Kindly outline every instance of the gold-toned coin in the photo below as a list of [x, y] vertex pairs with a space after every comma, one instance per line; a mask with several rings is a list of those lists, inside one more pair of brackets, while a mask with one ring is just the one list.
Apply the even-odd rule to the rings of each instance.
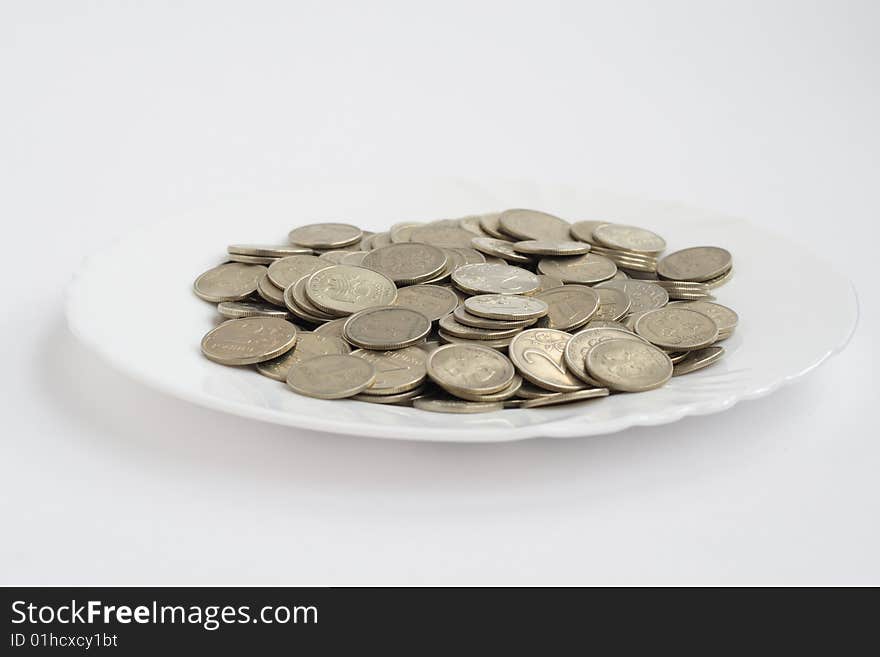
[[497, 392], [509, 386], [514, 379], [515, 372], [513, 365], [508, 358], [493, 349], [474, 345], [450, 344], [441, 347], [430, 353], [426, 362], [428, 376], [440, 387], [468, 391], [473, 394], [486, 395]]
[[394, 350], [414, 345], [424, 339], [430, 332], [432, 324], [430, 320], [419, 312], [407, 308], [392, 306], [370, 308], [357, 312], [346, 321], [343, 331], [346, 340], [352, 344], [365, 349], [380, 350]]
[[710, 317], [695, 310], [674, 305], [663, 308], [649, 311], [640, 316], [635, 323], [635, 332], [649, 342], [661, 348], [677, 351], [701, 349], [715, 342], [718, 335], [718, 327]]
[[474, 237], [471, 241], [471, 246], [478, 251], [484, 254], [501, 258], [510, 263], [525, 264], [533, 263], [533, 258], [516, 252], [511, 242], [490, 237]]
[[508, 349], [510, 358], [518, 371], [523, 377], [537, 386], [558, 392], [568, 392], [584, 388], [585, 384], [568, 371], [564, 363], [564, 353], [566, 345], [571, 336], [563, 331], [548, 329], [527, 329], [514, 337]]
[[381, 273], [399, 285], [409, 285], [431, 279], [442, 272], [447, 262], [447, 257], [443, 250], [428, 244], [414, 243], [396, 243], [388, 246], [373, 250], [364, 257], [362, 266]]
[[281, 258], [293, 255], [307, 255], [312, 253], [311, 249], [289, 245], [238, 244], [234, 244], [227, 247], [228, 254], [235, 254], [253, 256], [260, 256], [274, 258]]
[[284, 295], [284, 291], [273, 284], [268, 277], [268, 273], [264, 271], [257, 284], [257, 292], [260, 297], [269, 303], [282, 308], [285, 308]]
[[557, 256], [564, 256], [583, 255], [590, 251], [590, 245], [584, 242], [576, 241], [527, 240], [517, 242], [512, 245], [515, 252], [526, 255]]
[[653, 283], [646, 281], [628, 279], [626, 280], [609, 280], [596, 285], [596, 289], [611, 288], [622, 291], [631, 301], [628, 313], [638, 313], [663, 307], [669, 302], [669, 295], [664, 288]]
[[321, 260], [318, 256], [310, 255], [296, 255], [283, 258], [272, 263], [268, 269], [268, 277], [275, 286], [283, 290], [301, 278], [311, 274], [320, 269], [330, 266], [328, 262]]
[[585, 328], [574, 335], [567, 343], [564, 352], [564, 360], [567, 370], [581, 380], [595, 386], [603, 385], [590, 377], [586, 369], [586, 355], [591, 348], [604, 341], [615, 339], [630, 339], [644, 341], [642, 338], [628, 331], [616, 328]]
[[614, 262], [603, 256], [588, 253], [580, 256], [556, 257], [544, 257], [538, 263], [537, 268], [539, 272], [560, 279], [565, 283], [584, 284], [593, 284], [610, 279], [617, 273], [617, 266]]
[[473, 402], [449, 398], [441, 398], [423, 397], [412, 400], [413, 407], [426, 411], [444, 413], [469, 414], [492, 412], [504, 409], [503, 402]]
[[685, 358], [674, 364], [672, 376], [678, 376], [702, 369], [716, 362], [723, 357], [725, 351], [723, 347], [719, 346], [712, 346], [705, 348], [688, 352]]
[[668, 355], [660, 349], [643, 341], [627, 339], [614, 339], [599, 343], [588, 350], [586, 356], [586, 369], [590, 377], [613, 390], [627, 392], [641, 392], [658, 388], [668, 381], [672, 374], [673, 365]]
[[291, 230], [288, 237], [291, 244], [314, 249], [337, 249], [346, 247], [360, 242], [363, 234], [361, 229], [349, 224], [339, 223], [320, 223], [302, 226]]
[[473, 264], [460, 267], [453, 272], [452, 277], [453, 283], [460, 289], [470, 294], [530, 294], [536, 291], [540, 286], [536, 275], [524, 269], [509, 265], [487, 264]]
[[595, 316], [599, 309], [600, 298], [597, 290], [581, 285], [566, 285], [537, 293], [535, 297], [545, 302], [548, 306], [548, 314], [540, 319], [538, 325], [546, 328], [567, 331], [574, 330], [582, 326]]
[[295, 364], [319, 355], [338, 354], [348, 354], [350, 350], [349, 346], [343, 339], [330, 336], [326, 336], [307, 331], [299, 331], [295, 345], [292, 349], [283, 355], [270, 360], [258, 363], [255, 367], [260, 374], [281, 382], [286, 382], [289, 369]]
[[569, 239], [570, 231], [570, 224], [562, 219], [553, 215], [535, 210], [523, 209], [512, 209], [502, 212], [499, 218], [499, 227], [501, 231], [519, 240], [547, 240], [564, 241]]
[[288, 372], [287, 385], [297, 393], [311, 397], [322, 399], [340, 399], [354, 396], [368, 388], [375, 378], [376, 372], [372, 364], [365, 360], [351, 355], [332, 354], [319, 356], [294, 364]]
[[397, 289], [394, 283], [384, 275], [370, 269], [345, 265], [334, 265], [314, 272], [305, 283], [305, 292], [312, 304], [324, 312], [337, 316], [348, 315], [367, 308], [385, 306], [393, 303], [397, 295]]
[[680, 281], [691, 281], [704, 282], [719, 277], [732, 267], [732, 257], [730, 252], [723, 248], [710, 246], [688, 248], [669, 254], [659, 262], [657, 272], [662, 278]]
[[475, 327], [459, 323], [452, 313], [440, 319], [439, 323], [439, 327], [445, 334], [461, 338], [475, 340], [493, 340], [507, 338], [514, 336], [521, 330], [520, 326], [505, 328], [491, 329]]
[[666, 247], [666, 241], [660, 236], [643, 228], [613, 223], [607, 223], [602, 225], [595, 227], [592, 234], [595, 240], [606, 247], [650, 255], [655, 255], [663, 251]]
[[579, 221], [572, 224], [571, 223], [570, 232], [572, 238], [591, 244], [598, 244], [598, 243], [593, 236], [593, 231], [597, 228], [607, 223], [602, 221], [591, 221]]
[[543, 300], [536, 297], [528, 297], [520, 295], [484, 294], [465, 299], [464, 306], [469, 313], [488, 319], [512, 321], [520, 321], [537, 319], [549, 313], [549, 305]]
[[266, 267], [259, 265], [251, 265], [240, 263], [228, 262], [213, 268], [203, 273], [195, 280], [193, 288], [196, 295], [203, 300], [215, 303], [226, 301], [236, 301], [245, 299], [256, 291], [259, 280], [266, 271]]
[[396, 299], [393, 305], [412, 309], [419, 312], [432, 321], [436, 321], [454, 311], [459, 303], [458, 296], [451, 289], [437, 285], [421, 284], [400, 288]]
[[373, 395], [394, 395], [408, 391], [418, 387], [425, 381], [427, 375], [426, 370], [427, 353], [416, 347], [408, 347], [402, 349], [386, 351], [375, 351], [360, 349], [353, 351], [351, 355], [365, 359], [373, 365], [376, 370], [376, 377], [373, 382], [363, 393]]
[[452, 315], [457, 322], [465, 326], [483, 329], [498, 330], [521, 328], [532, 325], [537, 321], [536, 319], [518, 320], [503, 320], [489, 319], [469, 313], [464, 306], [459, 306], [453, 311]]
[[532, 399], [524, 400], [519, 406], [523, 408], [531, 408], [572, 403], [589, 399], [592, 399], [609, 396], [609, 388], [599, 387], [564, 393], [554, 393], [536, 398]]
[[600, 288], [596, 287], [595, 291], [599, 296], [599, 307], [594, 317], [600, 320], [617, 321], [626, 315], [630, 308], [631, 304], [630, 297], [624, 292], [619, 289], [611, 288]]
[[278, 317], [284, 319], [289, 319], [289, 314], [286, 310], [278, 308], [273, 305], [261, 303], [253, 301], [229, 301], [219, 303], [217, 307], [219, 314], [226, 318], [263, 317]]
[[212, 361], [227, 365], [243, 365], [257, 363], [277, 357], [292, 349], [297, 339], [297, 330], [295, 325], [283, 319], [274, 317], [250, 317], [228, 320], [207, 333], [202, 340], [201, 347], [203, 354]]

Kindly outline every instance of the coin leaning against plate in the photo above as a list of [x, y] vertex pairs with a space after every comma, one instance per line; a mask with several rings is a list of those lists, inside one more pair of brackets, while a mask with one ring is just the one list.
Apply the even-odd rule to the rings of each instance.
[[228, 301], [219, 303], [217, 307], [219, 314], [227, 318], [239, 318], [260, 316], [269, 317], [278, 317], [284, 319], [288, 319], [289, 315], [288, 311], [277, 307], [273, 305], [252, 301]]
[[443, 345], [429, 354], [426, 365], [428, 377], [443, 388], [462, 389], [474, 394], [489, 394], [497, 392], [509, 386], [514, 379], [515, 372], [514, 367], [508, 358], [494, 350], [483, 346], [457, 344]]
[[688, 352], [685, 357], [673, 365], [673, 376], [678, 376], [690, 373], [704, 368], [716, 362], [723, 357], [725, 351], [723, 347], [714, 345], [709, 347]]
[[585, 384], [570, 373], [564, 365], [564, 349], [571, 335], [562, 331], [550, 329], [527, 329], [514, 337], [508, 349], [509, 355], [517, 370], [525, 379], [540, 387], [557, 392], [569, 392], [584, 388]]
[[616, 328], [586, 328], [575, 334], [566, 344], [564, 352], [564, 360], [567, 370], [583, 381], [592, 385], [600, 386], [604, 385], [591, 378], [586, 369], [586, 355], [591, 348], [602, 342], [613, 339], [628, 339], [645, 341], [640, 337], [628, 331]]
[[322, 311], [338, 316], [349, 315], [367, 308], [385, 306], [393, 303], [397, 295], [397, 289], [394, 283], [385, 275], [367, 268], [347, 265], [334, 265], [314, 272], [305, 284], [305, 291], [310, 301]]
[[660, 277], [680, 281], [689, 281], [704, 282], [720, 276], [732, 267], [732, 256], [726, 249], [710, 246], [688, 248], [674, 252], [663, 258], [658, 264], [657, 272]]
[[589, 252], [591, 247], [588, 243], [577, 241], [526, 240], [514, 243], [513, 248], [516, 252], [528, 255], [561, 256], [581, 255]]
[[384, 351], [376, 351], [360, 349], [353, 351], [350, 355], [365, 359], [376, 368], [376, 377], [373, 383], [363, 392], [373, 395], [394, 395], [414, 389], [423, 383], [426, 378], [426, 366], [427, 354], [422, 350], [416, 347], [408, 347], [403, 349]]
[[613, 339], [600, 343], [589, 349], [586, 355], [586, 368], [590, 377], [602, 383], [610, 389], [625, 392], [641, 392], [658, 388], [668, 381], [672, 375], [673, 365], [668, 355], [660, 349], [643, 341], [624, 339]]
[[561, 241], [569, 239], [570, 229], [570, 224], [559, 217], [540, 211], [525, 209], [511, 209], [502, 212], [499, 218], [499, 226], [501, 231], [519, 240], [554, 240]]
[[351, 316], [346, 322], [343, 328], [344, 337], [348, 342], [364, 349], [381, 350], [394, 350], [414, 345], [425, 338], [430, 332], [432, 325], [431, 321], [419, 312], [410, 309], [392, 306], [365, 309]]
[[290, 231], [288, 238], [291, 244], [316, 249], [328, 249], [343, 248], [358, 243], [362, 238], [362, 230], [353, 225], [341, 223], [318, 223], [298, 227]]
[[527, 400], [524, 400], [520, 407], [525, 408], [531, 408], [572, 403], [589, 399], [599, 398], [609, 396], [609, 388], [599, 387], [564, 393], [556, 393]]
[[613, 288], [621, 291], [629, 297], [631, 303], [628, 312], [633, 314], [663, 307], [668, 304], [669, 298], [668, 292], [662, 287], [650, 282], [631, 279], [624, 280], [611, 280], [600, 283], [594, 286], [598, 289], [605, 288]]
[[396, 284], [403, 284], [407, 285], [428, 280], [442, 271], [447, 263], [447, 256], [441, 249], [427, 244], [413, 243], [396, 243], [369, 252], [363, 259], [362, 266], [375, 270], [385, 275]]
[[666, 242], [662, 237], [646, 229], [622, 224], [607, 223], [594, 228], [592, 235], [595, 240], [606, 247], [650, 255], [655, 255], [663, 251], [666, 247]]
[[452, 273], [452, 279], [455, 285], [464, 291], [473, 294], [530, 294], [536, 291], [540, 286], [537, 276], [527, 270], [510, 265], [488, 264], [473, 264], [460, 267]]
[[348, 354], [350, 350], [349, 344], [340, 338], [322, 335], [312, 332], [299, 330], [295, 346], [283, 355], [257, 364], [256, 368], [259, 373], [263, 375], [281, 382], [286, 382], [289, 370], [293, 365], [316, 356], [334, 354]]
[[207, 333], [202, 340], [201, 347], [203, 354], [212, 361], [228, 365], [243, 365], [256, 363], [274, 358], [293, 348], [297, 339], [297, 330], [295, 325], [281, 318], [269, 317], [249, 317], [240, 319], [230, 319]]
[[598, 311], [600, 299], [598, 292], [591, 288], [581, 285], [566, 285], [540, 292], [535, 297], [548, 304], [548, 313], [539, 320], [539, 325], [546, 328], [568, 331], [579, 328], [592, 319]]
[[287, 383], [289, 387], [300, 394], [321, 399], [339, 399], [353, 396], [367, 389], [375, 378], [376, 373], [373, 365], [364, 359], [349, 355], [334, 354], [317, 356], [293, 365], [288, 372]]
[[454, 311], [459, 303], [458, 296], [451, 289], [437, 285], [422, 284], [409, 286], [398, 289], [398, 296], [392, 305], [408, 308], [419, 312], [432, 321], [436, 321]]
[[710, 317], [691, 309], [671, 305], [660, 309], [649, 311], [639, 317], [634, 326], [635, 332], [649, 342], [661, 348], [678, 351], [699, 349], [710, 345], [717, 340], [718, 327]]
[[266, 267], [259, 265], [252, 265], [231, 262], [222, 264], [203, 273], [195, 280], [193, 287], [195, 294], [200, 298], [206, 301], [217, 303], [225, 301], [237, 301], [245, 299], [256, 291], [259, 280], [266, 271]]
[[588, 253], [580, 256], [556, 257], [544, 257], [538, 263], [537, 269], [540, 273], [555, 277], [567, 284], [593, 284], [613, 278], [617, 271], [617, 266], [614, 262], [603, 256]]
[[464, 303], [465, 309], [471, 314], [489, 319], [515, 321], [536, 319], [545, 316], [549, 311], [549, 305], [541, 298], [518, 295], [490, 294], [484, 294], [467, 298]]

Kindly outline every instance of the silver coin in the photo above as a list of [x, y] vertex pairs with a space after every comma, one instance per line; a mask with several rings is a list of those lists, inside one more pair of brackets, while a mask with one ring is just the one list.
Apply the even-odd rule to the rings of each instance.
[[382, 232], [374, 235], [371, 240], [369, 245], [371, 250], [384, 247], [389, 245], [392, 243], [389, 232]]
[[694, 281], [703, 282], [720, 276], [731, 268], [732, 258], [730, 252], [723, 248], [706, 246], [685, 249], [669, 254], [658, 263], [657, 273], [663, 278], [680, 281]]
[[424, 339], [430, 332], [432, 324], [430, 320], [419, 312], [406, 308], [391, 306], [366, 309], [352, 315], [345, 324], [343, 330], [345, 338], [348, 342], [364, 349], [381, 350], [394, 350], [414, 345]]
[[564, 353], [564, 360], [567, 370], [583, 381], [592, 385], [601, 386], [602, 384], [590, 377], [586, 369], [586, 355], [591, 348], [604, 341], [615, 339], [629, 339], [643, 341], [643, 339], [628, 331], [615, 328], [586, 328], [572, 336], [566, 345]]
[[235, 262], [247, 264], [269, 265], [280, 258], [264, 256], [256, 256], [241, 254], [228, 254], [227, 259], [231, 262]]
[[560, 287], [564, 285], [564, 282], [560, 279], [542, 274], [537, 274], [540, 286], [538, 292], [542, 292], [556, 287]]
[[345, 257], [358, 252], [350, 250], [333, 250], [329, 251], [325, 251], [319, 255], [319, 259], [329, 262], [331, 264], [342, 264]]
[[556, 393], [528, 400], [524, 400], [520, 407], [525, 408], [530, 408], [557, 405], [604, 397], [608, 396], [609, 390], [603, 387], [600, 387], [564, 393]]
[[471, 297], [465, 300], [464, 307], [470, 314], [489, 319], [499, 320], [518, 321], [535, 319], [545, 316], [549, 311], [549, 305], [543, 300], [536, 297], [528, 297], [520, 295], [485, 294]]
[[419, 312], [432, 321], [436, 321], [454, 311], [459, 303], [458, 296], [450, 289], [443, 286], [422, 284], [400, 288], [396, 299], [393, 305], [412, 309]]
[[593, 284], [610, 279], [617, 273], [617, 267], [614, 262], [603, 256], [588, 253], [580, 256], [558, 257], [544, 257], [538, 263], [537, 268], [539, 272], [560, 279], [565, 283], [584, 284]]
[[351, 355], [363, 358], [372, 364], [376, 371], [376, 377], [372, 384], [364, 390], [364, 394], [377, 395], [394, 395], [411, 390], [421, 385], [427, 379], [426, 366], [427, 354], [415, 346], [401, 349], [385, 351], [375, 351], [360, 349], [353, 351]]
[[343, 339], [343, 327], [348, 318], [345, 317], [332, 320], [318, 326], [314, 329], [314, 333], [322, 336]]
[[474, 327], [459, 323], [452, 313], [440, 319], [439, 323], [439, 327], [445, 334], [465, 339], [480, 340], [492, 340], [512, 337], [518, 333], [522, 328], [518, 326], [509, 328], [490, 329]]
[[719, 346], [712, 346], [705, 348], [688, 352], [685, 357], [673, 366], [673, 372], [672, 376], [678, 376], [693, 372], [708, 366], [718, 361], [724, 355], [725, 351], [723, 347]]
[[397, 288], [391, 280], [382, 274], [367, 268], [344, 265], [335, 265], [314, 272], [305, 283], [305, 291], [310, 301], [322, 311], [338, 316], [348, 315], [372, 307], [388, 306], [396, 300]]
[[292, 313], [299, 316], [305, 314], [307, 318], [321, 322], [333, 320], [335, 315], [329, 314], [312, 304], [306, 292], [306, 285], [308, 281], [307, 275], [291, 285], [284, 292], [285, 304]]
[[632, 333], [632, 329], [625, 325], [624, 323], [616, 321], [602, 320], [595, 319], [588, 322], [584, 325], [584, 328], [613, 328], [623, 330]]
[[624, 292], [619, 289], [611, 288], [597, 288], [595, 290], [599, 296], [599, 307], [594, 317], [600, 320], [617, 321], [626, 315], [630, 308], [631, 304], [629, 296]]
[[666, 247], [666, 241], [660, 236], [643, 228], [613, 223], [606, 223], [593, 229], [593, 238], [603, 245], [611, 248], [653, 255], [662, 252]]
[[527, 381], [524, 381], [517, 391], [515, 396], [525, 399], [531, 399], [553, 395], [558, 393], [542, 388], [536, 386]]
[[506, 239], [507, 236], [501, 232], [499, 222], [501, 213], [491, 213], [480, 215], [480, 228], [490, 236], [499, 239]]
[[457, 322], [466, 326], [475, 328], [500, 330], [516, 328], [522, 328], [532, 325], [537, 321], [536, 319], [518, 320], [503, 320], [489, 319], [474, 315], [468, 312], [464, 306], [459, 306], [453, 311], [452, 315]]
[[400, 393], [384, 395], [368, 394], [367, 391], [354, 396], [350, 399], [363, 402], [390, 405], [409, 405], [408, 402], [419, 396], [423, 395], [426, 389], [424, 385], [414, 389]]
[[512, 245], [515, 252], [528, 255], [559, 256], [569, 256], [587, 254], [590, 250], [590, 245], [586, 243], [578, 241], [558, 241], [536, 240], [519, 241]]
[[217, 308], [220, 315], [227, 318], [234, 318], [255, 317], [259, 316], [268, 317], [278, 317], [284, 319], [289, 319], [289, 314], [286, 310], [278, 308], [273, 305], [261, 303], [253, 301], [228, 301], [219, 303]]
[[297, 340], [297, 330], [295, 325], [283, 319], [274, 317], [250, 317], [239, 319], [231, 319], [224, 322], [206, 334], [201, 343], [202, 352], [209, 359], [222, 364], [231, 365], [243, 365], [257, 363], [277, 357], [293, 348]]
[[546, 328], [568, 331], [576, 329], [582, 326], [595, 316], [599, 308], [600, 297], [596, 290], [582, 285], [566, 285], [538, 293], [536, 297], [548, 305], [548, 314], [539, 320], [539, 325]]
[[340, 399], [354, 396], [368, 388], [375, 378], [376, 372], [372, 364], [365, 360], [351, 355], [334, 354], [317, 356], [295, 364], [288, 370], [287, 385], [297, 393], [320, 399]]
[[497, 392], [483, 395], [475, 394], [467, 389], [445, 389], [451, 394], [457, 397], [468, 401], [485, 402], [494, 402], [507, 400], [515, 395], [521, 386], [523, 381], [519, 375], [515, 374], [513, 379], [508, 386]]
[[715, 289], [726, 283], [733, 275], [733, 269], [732, 267], [722, 274], [718, 276], [705, 281], [705, 285], [710, 289]]
[[296, 342], [293, 348], [282, 356], [256, 364], [256, 369], [260, 374], [281, 382], [286, 382], [290, 367], [297, 363], [319, 355], [336, 354], [349, 354], [350, 346], [342, 339], [329, 336], [324, 336], [310, 331], [299, 331]]
[[493, 349], [473, 345], [451, 344], [440, 347], [429, 354], [426, 365], [428, 376], [441, 387], [468, 391], [473, 394], [486, 395], [500, 391], [510, 385], [514, 378], [515, 372], [510, 360]]
[[307, 255], [312, 253], [311, 249], [289, 245], [273, 245], [251, 244], [234, 244], [227, 247], [228, 254], [236, 254], [254, 256], [261, 256], [275, 258], [281, 258], [293, 255]]
[[527, 329], [514, 337], [508, 349], [510, 358], [518, 371], [523, 377], [537, 386], [558, 392], [568, 392], [584, 388], [585, 384], [568, 371], [564, 363], [564, 353], [566, 345], [571, 336], [563, 331], [548, 329]]
[[449, 224], [441, 222], [434, 222], [414, 228], [410, 235], [410, 241], [446, 248], [471, 247], [471, 239], [475, 236], [471, 232], [459, 227], [456, 223]]
[[357, 251], [350, 251], [345, 253], [339, 260], [339, 264], [342, 264], [356, 266], [361, 266], [365, 257], [369, 252], [367, 251], [359, 250]]
[[452, 279], [455, 285], [464, 291], [473, 294], [529, 294], [536, 291], [540, 286], [536, 275], [524, 269], [509, 265], [487, 264], [473, 264], [460, 267], [453, 272]]
[[398, 285], [408, 285], [424, 281], [434, 277], [443, 270], [447, 262], [447, 256], [441, 249], [427, 244], [413, 243], [397, 243], [371, 251], [363, 259], [363, 266], [381, 273]]
[[599, 343], [586, 352], [586, 369], [591, 378], [600, 382], [610, 389], [625, 392], [641, 392], [658, 388], [668, 381], [672, 374], [673, 366], [669, 357], [666, 353], [650, 344], [638, 340], [624, 339], [615, 339]]
[[486, 262], [485, 255], [474, 249], [466, 247], [458, 247], [453, 249], [451, 249], [463, 258], [462, 264], [481, 264]]
[[481, 215], [470, 215], [458, 219], [459, 227], [472, 233], [477, 236], [482, 237], [488, 236], [482, 228], [480, 224]]
[[511, 242], [490, 237], [474, 237], [471, 241], [471, 246], [478, 251], [485, 254], [501, 258], [511, 263], [526, 264], [533, 262], [533, 258], [516, 252]]
[[625, 280], [609, 280], [596, 285], [596, 289], [611, 288], [622, 291], [631, 301], [628, 313], [638, 313], [663, 307], [669, 302], [669, 295], [664, 288], [650, 282], [629, 279]]
[[257, 292], [260, 297], [269, 303], [282, 308], [285, 308], [284, 295], [284, 291], [273, 284], [268, 277], [268, 273], [264, 271], [257, 284]]
[[201, 299], [214, 303], [243, 300], [255, 292], [260, 279], [267, 270], [264, 266], [230, 262], [213, 268], [201, 274], [195, 281], [193, 287], [195, 294]]
[[593, 231], [600, 226], [604, 225], [608, 222], [600, 221], [594, 221], [579, 221], [571, 224], [570, 229], [571, 237], [578, 240], [591, 244], [597, 243], [593, 235]]
[[538, 211], [526, 209], [511, 209], [503, 212], [499, 218], [499, 227], [503, 232], [520, 240], [549, 240], [564, 241], [569, 239], [570, 231], [570, 224], [559, 217]]
[[328, 266], [327, 262], [314, 255], [296, 255], [283, 258], [272, 263], [268, 269], [268, 277], [275, 286], [283, 290], [303, 277]]
[[706, 315], [712, 319], [718, 327], [720, 333], [730, 333], [737, 327], [739, 319], [737, 313], [731, 309], [719, 303], [702, 300], [696, 301], [687, 301], [676, 305], [678, 306], [691, 309]]
[[363, 234], [361, 230], [353, 225], [341, 223], [319, 223], [302, 226], [291, 230], [288, 237], [291, 244], [316, 249], [336, 249], [359, 243]]
[[663, 308], [649, 311], [640, 316], [635, 323], [635, 332], [651, 343], [663, 348], [677, 351], [698, 349], [711, 345], [718, 337], [718, 327], [710, 317], [694, 310], [673, 305]]
[[391, 226], [388, 232], [392, 243], [406, 243], [410, 241], [412, 230], [420, 226], [424, 225], [424, 222], [400, 222]]
[[439, 339], [445, 344], [452, 344], [475, 345], [495, 349], [501, 351], [507, 350], [513, 338], [512, 336], [504, 338], [478, 340], [463, 338], [451, 335], [442, 330], [438, 330], [437, 334]]
[[433, 412], [461, 414], [469, 414], [491, 412], [504, 409], [502, 402], [471, 402], [458, 399], [441, 398], [421, 397], [413, 400], [412, 406], [421, 410]]

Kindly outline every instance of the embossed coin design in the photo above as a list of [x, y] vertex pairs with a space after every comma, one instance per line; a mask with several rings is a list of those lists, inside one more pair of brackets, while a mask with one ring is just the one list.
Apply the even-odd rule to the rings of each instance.
[[599, 294], [599, 307], [594, 317], [599, 320], [616, 321], [622, 318], [629, 311], [631, 303], [629, 296], [624, 292], [619, 289], [611, 288], [599, 288], [597, 287], [595, 291]]
[[651, 343], [663, 348], [677, 351], [698, 349], [711, 345], [718, 338], [718, 327], [710, 317], [691, 309], [671, 305], [664, 308], [647, 312], [639, 317], [634, 326], [636, 333]]
[[346, 322], [343, 328], [344, 337], [348, 342], [364, 349], [381, 350], [393, 350], [411, 346], [424, 339], [431, 330], [431, 321], [419, 312], [407, 308], [388, 306], [363, 310], [351, 316]]
[[231, 319], [221, 324], [206, 334], [201, 343], [202, 352], [209, 359], [222, 364], [231, 365], [243, 365], [256, 363], [274, 358], [293, 348], [297, 339], [297, 330], [293, 324], [281, 318], [269, 317], [251, 317], [239, 319]]
[[400, 288], [394, 305], [411, 309], [419, 312], [432, 321], [436, 321], [452, 312], [459, 304], [458, 296], [449, 288], [436, 285], [416, 285]]
[[256, 364], [256, 368], [259, 373], [281, 382], [286, 382], [289, 370], [292, 365], [319, 355], [338, 354], [348, 354], [350, 350], [349, 344], [340, 338], [330, 336], [320, 335], [314, 332], [304, 331], [298, 331], [295, 347], [282, 356]]
[[550, 329], [528, 329], [517, 335], [512, 341], [508, 349], [510, 358], [515, 365], [518, 372], [526, 379], [539, 387], [558, 392], [569, 392], [584, 388], [585, 384], [570, 373], [566, 368], [564, 362], [564, 349], [571, 335], [562, 331]]
[[311, 255], [295, 255], [286, 257], [276, 261], [269, 266], [268, 272], [269, 280], [277, 287], [283, 290], [301, 278], [329, 265], [327, 261], [322, 261], [319, 257]]
[[658, 388], [668, 381], [672, 374], [673, 366], [669, 356], [661, 350], [642, 341], [626, 339], [615, 339], [602, 342], [589, 349], [586, 355], [586, 367], [590, 377], [600, 382], [610, 389], [625, 392], [641, 392]]
[[630, 300], [629, 313], [633, 314], [664, 307], [669, 302], [669, 295], [665, 289], [650, 282], [631, 279], [624, 280], [609, 280], [596, 285], [596, 289], [611, 288], [624, 292]]
[[593, 347], [602, 342], [613, 339], [628, 339], [645, 341], [640, 337], [628, 331], [616, 328], [586, 328], [574, 335], [567, 343], [564, 353], [564, 361], [568, 370], [578, 378], [592, 385], [603, 385], [590, 377], [586, 369], [586, 354]]
[[305, 290], [310, 301], [322, 311], [339, 316], [352, 314], [366, 308], [384, 306], [393, 303], [397, 295], [397, 289], [393, 282], [384, 275], [370, 269], [346, 265], [335, 265], [317, 271], [311, 275], [305, 285]]
[[426, 377], [426, 367], [427, 353], [417, 347], [408, 347], [403, 349], [384, 351], [373, 351], [361, 349], [353, 351], [352, 355], [365, 359], [376, 368], [376, 377], [373, 383], [363, 392], [375, 395], [389, 395], [401, 393], [414, 389], [423, 383]]
[[297, 393], [321, 399], [340, 399], [353, 396], [367, 389], [375, 378], [376, 373], [373, 365], [364, 359], [349, 355], [334, 354], [317, 356], [293, 365], [288, 372], [287, 385]]
[[539, 320], [539, 325], [552, 329], [568, 331], [576, 329], [582, 326], [595, 316], [599, 308], [599, 295], [596, 290], [582, 285], [566, 285], [538, 293], [535, 297], [548, 304], [548, 312], [546, 316]]
[[427, 244], [413, 243], [396, 243], [370, 252], [363, 258], [362, 266], [375, 270], [385, 275], [396, 284], [411, 284], [427, 280], [433, 277], [443, 270], [447, 261], [447, 256], [441, 249]]
[[194, 282], [194, 292], [200, 298], [206, 301], [217, 303], [225, 301], [236, 301], [244, 299], [255, 292], [260, 279], [267, 270], [264, 266], [231, 262], [220, 265], [209, 270], [200, 275]]
[[490, 394], [501, 390], [510, 385], [514, 378], [515, 372], [510, 360], [493, 349], [474, 345], [450, 344], [436, 349], [428, 356], [427, 365], [428, 376], [441, 387], [455, 389], [464, 389], [474, 394]]
[[455, 285], [464, 291], [473, 294], [529, 294], [534, 292], [541, 286], [536, 275], [522, 268], [509, 265], [491, 264], [473, 264], [460, 267], [452, 273], [452, 279]]
[[566, 283], [583, 284], [593, 284], [610, 279], [617, 273], [617, 267], [614, 262], [602, 256], [590, 253], [580, 256], [558, 257], [543, 257], [538, 264], [538, 272], [555, 277]]

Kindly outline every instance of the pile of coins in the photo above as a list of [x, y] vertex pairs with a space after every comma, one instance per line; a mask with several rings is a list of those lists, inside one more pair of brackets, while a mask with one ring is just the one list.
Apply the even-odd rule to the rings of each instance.
[[696, 371], [721, 359], [725, 350], [717, 343], [731, 336], [739, 319], [734, 311], [714, 301], [713, 291], [732, 276], [732, 254], [714, 245], [688, 248], [663, 256], [665, 239], [646, 229], [605, 221], [570, 222], [536, 210], [517, 209], [436, 221], [396, 223], [386, 232], [372, 233], [344, 223], [318, 223], [292, 229], [286, 245], [229, 245], [225, 262], [196, 278], [195, 295], [215, 304], [224, 321], [202, 338], [201, 348], [207, 358], [226, 365], [254, 366], [258, 373], [285, 383], [296, 393], [323, 399], [349, 398], [372, 403], [404, 405], [435, 412], [472, 413], [553, 405], [595, 398], [618, 392], [642, 392], [660, 387], [672, 377]]

